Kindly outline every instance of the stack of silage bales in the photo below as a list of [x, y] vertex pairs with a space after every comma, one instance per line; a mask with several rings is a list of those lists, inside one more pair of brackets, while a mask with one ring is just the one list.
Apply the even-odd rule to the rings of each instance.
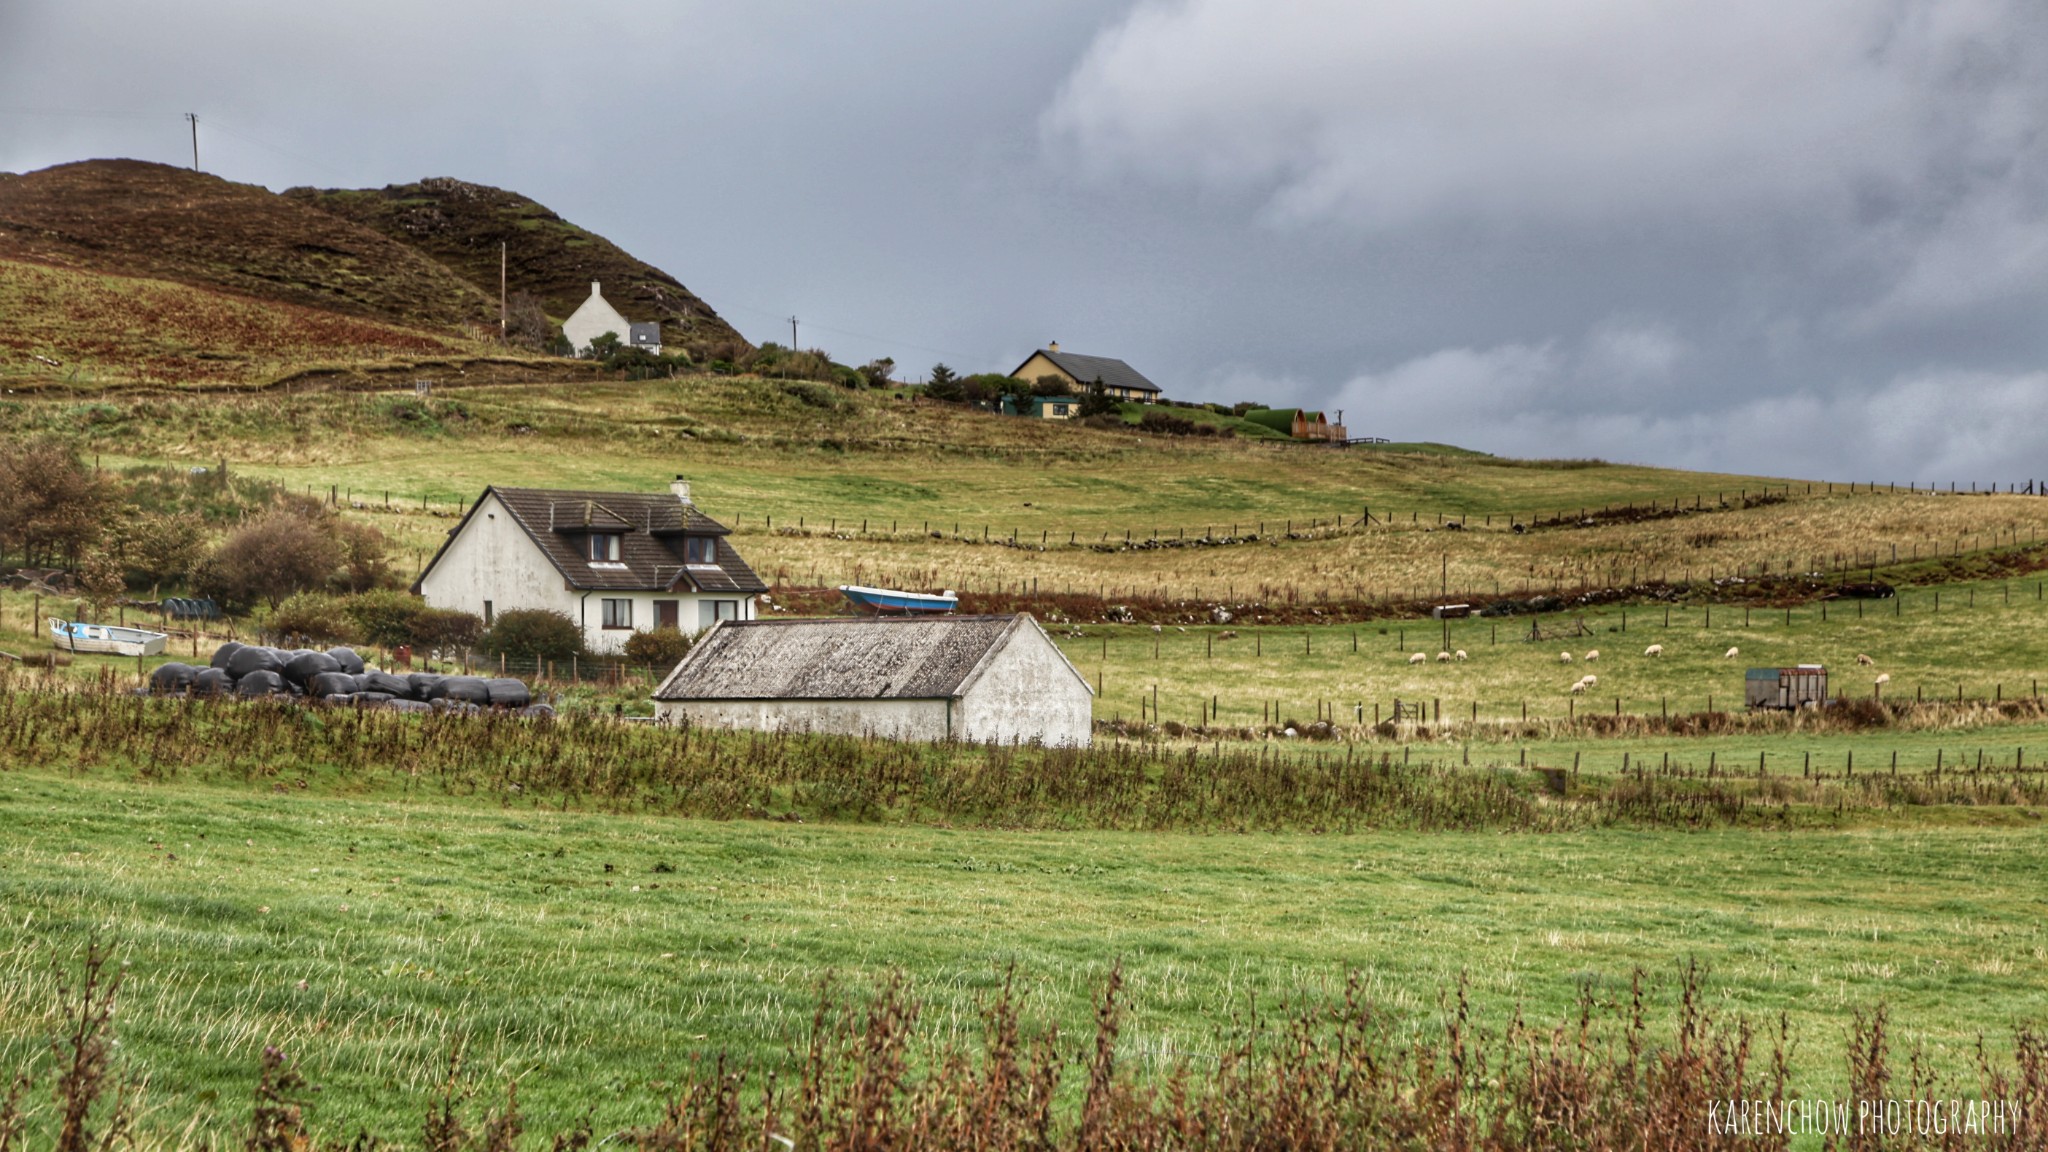
[[150, 694], [295, 699], [324, 705], [422, 712], [478, 713], [495, 710], [537, 717], [553, 716], [552, 706], [536, 701], [526, 683], [516, 679], [418, 673], [399, 675], [368, 667], [357, 652], [343, 646], [321, 651], [304, 649], [288, 650], [228, 642], [216, 650], [207, 668], [173, 662], [157, 667], [147, 685]]

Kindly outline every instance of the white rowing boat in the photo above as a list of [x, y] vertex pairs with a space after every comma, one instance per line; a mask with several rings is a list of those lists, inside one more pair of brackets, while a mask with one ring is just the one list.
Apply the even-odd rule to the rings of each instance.
[[93, 653], [126, 656], [145, 656], [161, 654], [165, 649], [169, 638], [167, 634], [143, 629], [65, 621], [53, 618], [49, 622], [53, 646], [58, 649], [75, 653]]

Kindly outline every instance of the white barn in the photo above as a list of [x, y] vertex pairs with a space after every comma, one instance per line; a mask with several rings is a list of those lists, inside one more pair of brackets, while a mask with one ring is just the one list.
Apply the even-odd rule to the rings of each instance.
[[657, 719], [664, 723], [780, 731], [808, 731], [912, 740], [1085, 747], [1091, 742], [1093, 689], [1029, 614], [984, 616], [917, 616], [755, 620], [721, 623], [703, 636], [654, 694]]
[[578, 357], [588, 353], [593, 341], [607, 333], [615, 335], [622, 344], [642, 348], [657, 354], [662, 351], [659, 322], [631, 323], [602, 296], [600, 282], [592, 281], [591, 294], [562, 324], [562, 334]]
[[490, 624], [497, 613], [510, 609], [554, 609], [579, 622], [588, 649], [602, 653], [619, 652], [633, 632], [668, 626], [693, 634], [721, 621], [753, 619], [764, 584], [729, 542], [729, 529], [703, 514], [691, 501], [688, 482], [679, 476], [664, 494], [488, 487], [450, 534], [412, 587], [432, 606], [470, 611]]

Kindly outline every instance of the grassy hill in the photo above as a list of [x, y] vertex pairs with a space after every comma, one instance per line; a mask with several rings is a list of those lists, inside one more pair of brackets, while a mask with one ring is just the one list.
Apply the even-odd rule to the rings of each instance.
[[282, 195], [387, 236], [439, 262], [494, 299], [499, 281], [500, 243], [504, 243], [511, 289], [537, 297], [548, 315], [559, 323], [587, 298], [591, 281], [602, 282], [606, 298], [632, 321], [661, 321], [665, 344], [687, 349], [700, 359], [733, 358], [751, 345], [699, 297], [673, 276], [633, 257], [610, 241], [568, 222], [543, 205], [514, 192], [448, 178], [435, 178], [372, 190], [292, 188]]

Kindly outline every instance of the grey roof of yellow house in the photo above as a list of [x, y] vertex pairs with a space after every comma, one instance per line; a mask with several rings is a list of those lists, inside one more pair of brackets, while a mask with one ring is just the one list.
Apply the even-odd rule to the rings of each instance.
[[[492, 495], [574, 589], [610, 591], [684, 591], [749, 594], [765, 591], [767, 586], [727, 541], [730, 530], [670, 493], [630, 493], [518, 488], [490, 485], [453, 530], [413, 586], [414, 590]], [[594, 533], [621, 535], [619, 566], [595, 566], [588, 558], [587, 537]], [[717, 538], [714, 564], [686, 564], [682, 540], [692, 536]]]
[[993, 654], [1020, 630], [1039, 628], [1027, 614], [817, 618], [722, 621], [702, 636], [653, 695], [661, 701], [805, 699], [817, 700], [948, 699], [964, 695]]
[[1108, 389], [1120, 389], [1158, 394], [1164, 391], [1120, 359], [1076, 354], [1062, 350], [1040, 349], [1033, 355], [1043, 355], [1084, 387], [1099, 379]]

